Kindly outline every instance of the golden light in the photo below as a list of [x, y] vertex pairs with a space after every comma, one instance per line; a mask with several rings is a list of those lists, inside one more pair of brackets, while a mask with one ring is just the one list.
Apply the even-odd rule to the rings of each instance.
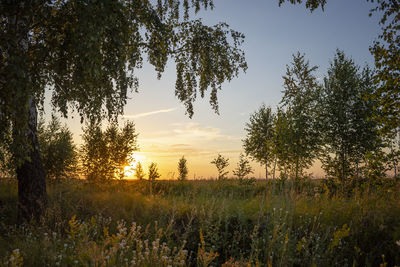
[[144, 154], [140, 152], [136, 152], [130, 156], [132, 160], [130, 165], [129, 165], [124, 168], [125, 174], [127, 178], [135, 178], [133, 177], [135, 174], [135, 169], [139, 161], [142, 165], [143, 168], [145, 164], [145, 163], [148, 159], [147, 158]]

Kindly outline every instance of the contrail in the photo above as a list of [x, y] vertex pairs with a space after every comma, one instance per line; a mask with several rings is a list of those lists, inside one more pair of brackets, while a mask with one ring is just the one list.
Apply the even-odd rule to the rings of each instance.
[[123, 118], [132, 118], [134, 119], [142, 117], [150, 116], [155, 114], [164, 113], [170, 112], [175, 110], [178, 108], [168, 108], [170, 109], [166, 109], [156, 110], [154, 111], [141, 113], [129, 115], [122, 115]]

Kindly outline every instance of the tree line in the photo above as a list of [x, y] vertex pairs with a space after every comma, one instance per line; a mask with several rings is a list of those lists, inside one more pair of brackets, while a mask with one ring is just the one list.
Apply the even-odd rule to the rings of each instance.
[[278, 106], [274, 109], [263, 105], [251, 115], [245, 129], [247, 134], [243, 142], [243, 147], [247, 155], [265, 166], [267, 180], [271, 172], [274, 179], [278, 170], [281, 177], [297, 179], [305, 175], [304, 171], [311, 166], [316, 160], [320, 160], [327, 177], [338, 179], [341, 183], [345, 183], [363, 178], [374, 179], [384, 177], [387, 171], [391, 171], [397, 180], [400, 158], [399, 127], [387, 132], [381, 120], [385, 108], [376, 97], [379, 87], [374, 80], [376, 76], [376, 71], [367, 66], [362, 68], [342, 52], [338, 50], [332, 60], [325, 76], [321, 79], [316, 76], [317, 66], [312, 66], [302, 53], [293, 54], [293, 59], [286, 69], [286, 73], [283, 77], [283, 96]]

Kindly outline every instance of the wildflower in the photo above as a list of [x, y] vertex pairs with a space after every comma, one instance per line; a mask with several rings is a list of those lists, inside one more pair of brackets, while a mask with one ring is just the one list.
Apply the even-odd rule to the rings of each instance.
[[396, 243], [399, 247], [400, 245], [400, 240], [396, 241]]
[[77, 264], [78, 264], [78, 260], [75, 260], [74, 263]]

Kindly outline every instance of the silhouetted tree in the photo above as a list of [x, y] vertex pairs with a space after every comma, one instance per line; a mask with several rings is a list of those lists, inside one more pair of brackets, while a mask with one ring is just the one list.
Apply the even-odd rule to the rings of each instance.
[[178, 169], [179, 175], [178, 180], [186, 180], [188, 175], [187, 160], [182, 156], [178, 163]]
[[150, 181], [154, 181], [160, 177], [160, 175], [158, 171], [158, 168], [156, 163], [152, 162], [149, 166], [148, 173], [148, 177]]
[[118, 178], [121, 179], [125, 177], [125, 167], [130, 165], [132, 161], [131, 155], [137, 148], [137, 133], [136, 135], [133, 122], [127, 121], [122, 129], [119, 129], [118, 126], [114, 124], [110, 124], [105, 131], [102, 131], [101, 124], [97, 123], [87, 125], [84, 129], [83, 140], [83, 144], [81, 148], [82, 168], [84, 174], [89, 181], [98, 183]]
[[145, 178], [145, 174], [141, 163], [139, 162], [138, 162], [135, 169], [135, 177], [139, 180], [143, 180]]
[[[129, 89], [138, 90], [138, 79], [132, 75], [136, 69], [141, 68], [144, 57], [154, 66], [159, 78], [164, 70], [169, 59], [175, 60], [177, 77], [175, 87], [175, 94], [179, 100], [183, 102], [190, 117], [193, 115], [193, 103], [198, 92], [203, 97], [207, 89], [211, 88], [210, 101], [212, 108], [218, 113], [217, 92], [225, 81], [229, 81], [247, 68], [243, 52], [240, 48], [244, 38], [241, 33], [231, 30], [227, 24], [221, 23], [214, 26], [205, 26], [200, 19], [190, 20], [189, 15], [202, 9], [214, 8], [211, 0], [192, 0], [190, 6], [188, 1], [173, 0], [169, 1], [127, 1], [120, 0], [98, 1], [79, 1], [75, 0], [57, 1], [22, 1], [2, 1], [0, 8], [0, 49], [2, 57], [0, 65], [0, 141], [13, 155], [18, 181], [19, 217], [28, 219], [33, 215], [38, 219], [47, 203], [45, 176], [37, 138], [37, 106], [43, 106], [46, 88], [52, 89], [51, 100], [52, 106], [66, 117], [71, 110], [76, 110], [82, 119], [98, 120], [102, 118], [116, 119], [123, 111]], [[12, 140], [5, 134], [12, 132]]]
[[46, 173], [46, 178], [53, 179], [65, 178], [72, 175], [76, 175], [77, 169], [78, 156], [76, 151], [76, 147], [73, 141], [73, 137], [72, 132], [68, 129], [66, 125], [62, 126], [60, 120], [53, 114], [49, 123], [46, 126], [43, 120], [39, 122], [38, 131], [38, 139], [43, 159], [44, 168]]
[[239, 161], [236, 168], [233, 172], [238, 178], [239, 179], [243, 179], [248, 175], [254, 172], [252, 167], [251, 167], [248, 159], [241, 153], [239, 157]]
[[225, 170], [229, 165], [229, 160], [230, 159], [226, 158], [220, 154], [218, 154], [217, 158], [213, 159], [211, 162], [212, 165], [213, 163], [216, 167], [218, 171], [218, 180], [222, 180], [226, 178], [227, 178], [227, 174], [230, 172]]

